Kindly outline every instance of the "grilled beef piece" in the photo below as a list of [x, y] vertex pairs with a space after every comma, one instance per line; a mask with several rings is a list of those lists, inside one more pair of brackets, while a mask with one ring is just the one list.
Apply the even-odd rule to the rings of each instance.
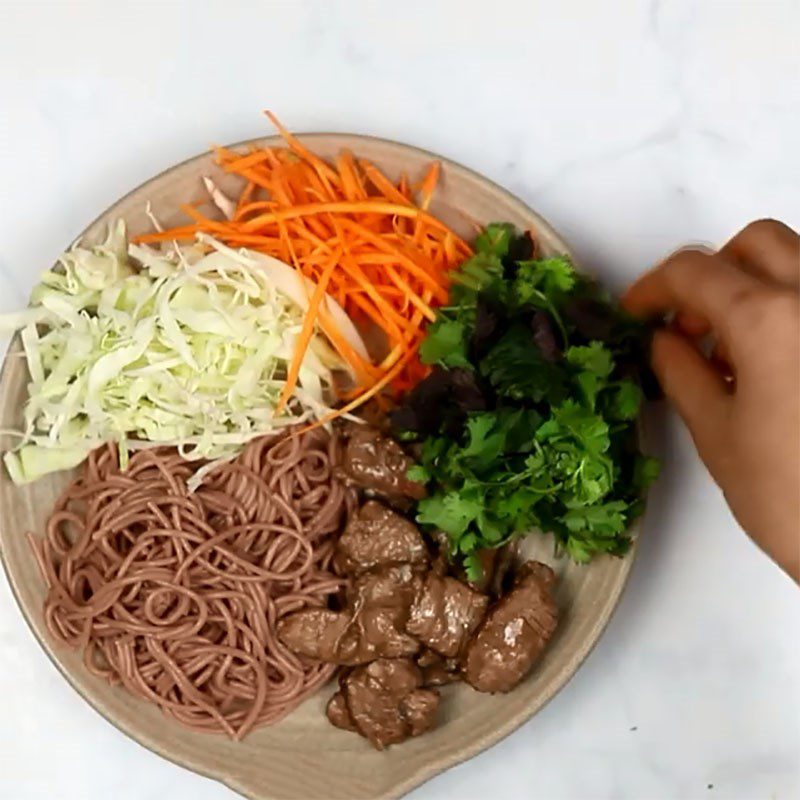
[[358, 638], [351, 636], [352, 620], [350, 613], [321, 608], [307, 608], [288, 615], [280, 620], [277, 625], [277, 635], [280, 641], [293, 652], [307, 657], [335, 663], [361, 663], [348, 660], [355, 655], [359, 648]]
[[425, 486], [407, 478], [407, 472], [415, 462], [406, 454], [398, 443], [371, 426], [353, 423], [344, 430], [347, 440], [342, 461], [336, 469], [337, 477], [350, 486], [381, 497], [402, 508], [408, 506], [410, 501], [422, 499], [426, 494]]
[[524, 679], [547, 644], [557, 625], [558, 611], [553, 595], [555, 576], [549, 566], [530, 560], [520, 569], [513, 589], [492, 607], [472, 640], [468, 644], [463, 661], [464, 679], [477, 690], [490, 693], [510, 691]]
[[295, 653], [328, 662], [344, 665], [359, 665], [380, 657], [395, 658], [414, 655], [419, 649], [418, 641], [405, 632], [410, 606], [421, 589], [422, 581], [417, 572], [408, 564], [401, 564], [362, 574], [356, 579], [348, 594], [348, 610], [339, 612], [323, 609], [305, 609], [286, 616], [278, 623], [277, 632], [280, 641]]
[[416, 662], [422, 671], [423, 677], [423, 683], [425, 687], [446, 685], [461, 680], [459, 659], [451, 658], [445, 658], [433, 650], [425, 649], [418, 655]]
[[350, 520], [337, 545], [336, 563], [343, 573], [356, 574], [389, 564], [407, 563], [422, 566], [428, 563], [428, 551], [422, 535], [415, 525], [377, 501], [367, 501]]
[[358, 731], [353, 721], [346, 703], [342, 690], [341, 689], [332, 695], [326, 707], [326, 715], [331, 724], [341, 729], [356, 732]]
[[422, 588], [422, 578], [412, 565], [401, 564], [386, 567], [363, 574], [355, 580], [349, 596], [349, 606], [352, 610], [354, 623], [360, 632], [360, 637], [375, 654], [371, 657], [398, 658], [417, 654], [420, 645], [406, 630], [411, 607]]
[[467, 585], [451, 577], [441, 577], [430, 571], [426, 576], [423, 587], [411, 607], [406, 631], [416, 637], [428, 647], [446, 657], [457, 657], [470, 636], [483, 619], [488, 603], [487, 597], [474, 591]]
[[372, 743], [375, 748], [381, 750], [389, 745], [398, 743], [412, 736], [420, 735], [435, 725], [439, 699], [438, 691], [422, 688], [422, 675], [418, 667], [410, 659], [379, 659], [369, 664], [353, 670], [341, 680], [341, 691], [351, 720], [358, 732]]

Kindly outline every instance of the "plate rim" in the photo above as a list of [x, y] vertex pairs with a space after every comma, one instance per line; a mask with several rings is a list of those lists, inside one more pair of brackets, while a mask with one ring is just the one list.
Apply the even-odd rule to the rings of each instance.
[[[433, 762], [423, 763], [402, 780], [380, 795], [383, 799], [400, 798], [445, 771], [472, 758], [504, 740], [532, 718], [571, 682], [602, 637], [617, 609], [623, 593], [628, 585], [631, 571], [639, 549], [638, 545], [643, 525], [643, 517], [638, 519], [630, 529], [633, 534], [631, 547], [623, 558], [618, 581], [612, 593], [604, 599], [605, 608], [595, 627], [595, 635], [585, 641], [570, 660], [567, 678], [561, 684], [544, 691], [534, 711], [524, 707], [486, 735]], [[6, 560], [2, 536], [0, 536], [0, 561], [17, 608], [34, 639], [54, 667], [76, 694], [96, 713], [118, 731], [141, 747], [177, 766], [218, 782], [250, 800], [258, 800], [234, 776], [180, 760], [163, 749], [141, 740], [133, 731], [114, 719], [82, 691], [52, 653], [48, 641], [36, 631], [32, 616], [21, 601], [16, 582]], [[565, 253], [572, 255], [571, 248], [558, 231], [540, 214], [506, 188], [475, 170], [449, 158], [419, 146], [375, 135], [325, 130], [292, 134], [302, 143], [311, 143], [318, 139], [347, 139], [355, 147], [360, 141], [371, 141], [422, 156], [502, 194], [508, 202], [536, 221], [537, 229], [546, 233]], [[214, 154], [212, 150], [204, 150], [175, 163], [152, 175], [119, 197], [91, 220], [67, 247], [78, 242], [114, 208], [147, 185], [184, 166]], [[244, 148], [250, 145], [269, 146], [285, 144], [285, 140], [278, 134], [245, 139], [222, 146], [228, 149]], [[6, 349], [0, 371], [0, 387], [4, 386], [10, 355], [20, 347], [18, 333], [13, 336]], [[3, 515], [0, 511], [0, 528], [4, 527]]]

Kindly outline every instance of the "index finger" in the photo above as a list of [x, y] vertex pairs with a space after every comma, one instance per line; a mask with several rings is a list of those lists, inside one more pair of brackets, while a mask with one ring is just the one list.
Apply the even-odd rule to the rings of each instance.
[[754, 277], [742, 271], [718, 254], [696, 249], [685, 249], [675, 253], [632, 285], [622, 299], [622, 305], [629, 313], [639, 317], [650, 317], [671, 312], [688, 312], [706, 319], [719, 336], [728, 340], [734, 321], [732, 311], [742, 302], [761, 290], [761, 283]]

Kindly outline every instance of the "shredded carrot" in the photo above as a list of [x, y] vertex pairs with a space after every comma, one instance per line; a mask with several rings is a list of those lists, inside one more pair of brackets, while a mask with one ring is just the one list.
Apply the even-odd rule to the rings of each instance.
[[365, 160], [360, 160], [359, 165], [370, 182], [381, 192], [383, 196], [393, 201], [402, 205], [411, 205], [408, 200], [377, 167]]
[[318, 310], [323, 300], [327, 284], [337, 264], [338, 254], [334, 254], [330, 259], [315, 288], [309, 302], [302, 328], [295, 347], [295, 352], [287, 373], [286, 381], [275, 408], [275, 413], [278, 414], [285, 406], [296, 387], [303, 359], [313, 336]]
[[421, 206], [423, 210], [427, 210], [430, 204], [434, 192], [438, 183], [440, 171], [440, 166], [439, 162], [433, 162], [430, 166], [423, 180], [421, 188], [421, 192], [422, 201]]
[[136, 243], [143, 244], [150, 244], [176, 240], [194, 239], [201, 229], [196, 225], [190, 225], [173, 228], [163, 232], [158, 231], [141, 235], [135, 238]]
[[343, 191], [348, 200], [362, 200], [367, 199], [367, 194], [363, 180], [351, 152], [344, 150], [337, 158], [337, 166], [342, 177]]
[[420, 209], [395, 202], [387, 202], [377, 199], [368, 199], [360, 201], [328, 202], [318, 202], [286, 208], [258, 216], [244, 223], [247, 230], [256, 229], [274, 222], [306, 216], [324, 214], [333, 212], [346, 214], [367, 213], [386, 214], [412, 218], [425, 217], [427, 222], [437, 227], [445, 228], [440, 222]]
[[[286, 147], [213, 148], [220, 169], [243, 180], [233, 220], [220, 220], [210, 204], [180, 206], [191, 222], [169, 230], [145, 234], [135, 240], [147, 244], [193, 239], [198, 233], [209, 233], [230, 247], [247, 247], [285, 261], [313, 283], [308, 308], [287, 373], [286, 384], [279, 399], [278, 410], [284, 408], [298, 383], [301, 366], [315, 327], [319, 327], [351, 371], [357, 384], [343, 396], [350, 401], [333, 416], [350, 411], [387, 389], [395, 393], [409, 389], [429, 372], [417, 357], [425, 323], [434, 320], [437, 306], [447, 301], [451, 273], [472, 251], [468, 244], [429, 211], [440, 177], [440, 164], [432, 163], [416, 184], [405, 173], [391, 178], [374, 164], [343, 150], [331, 161], [323, 159], [292, 134], [269, 112], [265, 112], [285, 141]], [[378, 328], [385, 338], [386, 350], [373, 364], [362, 356], [337, 326], [326, 297], [336, 300], [356, 323]]]
[[252, 181], [248, 181], [237, 202], [236, 215], [238, 216], [242, 209], [244, 207], [249, 204], [256, 189], [256, 184]]
[[224, 166], [225, 171], [232, 172], [240, 172], [243, 170], [257, 165], [268, 159], [268, 153], [261, 150], [257, 150], [245, 156], [232, 160], [228, 160]]

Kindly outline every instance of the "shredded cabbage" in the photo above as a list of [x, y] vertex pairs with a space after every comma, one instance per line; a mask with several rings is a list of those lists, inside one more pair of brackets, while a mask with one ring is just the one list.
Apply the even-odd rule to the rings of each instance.
[[[291, 404], [278, 416], [274, 411], [314, 285], [286, 264], [256, 252], [231, 249], [205, 235], [199, 244], [165, 253], [127, 243], [124, 221], [117, 221], [102, 244], [91, 249], [77, 245], [60, 257], [60, 267], [44, 273], [26, 311], [0, 316], [0, 330], [19, 330], [30, 374], [29, 397], [24, 410], [24, 428], [19, 446], [3, 457], [14, 483], [26, 483], [50, 472], [78, 465], [93, 448], [106, 441], [119, 442], [122, 459], [130, 448], [161, 444], [177, 445], [185, 458], [220, 460], [234, 457], [250, 439], [311, 417], [329, 413], [333, 395], [332, 372], [347, 368], [318, 329], [305, 355]], [[328, 296], [328, 311], [355, 350], [366, 357], [367, 351], [355, 327], [340, 306]]]

